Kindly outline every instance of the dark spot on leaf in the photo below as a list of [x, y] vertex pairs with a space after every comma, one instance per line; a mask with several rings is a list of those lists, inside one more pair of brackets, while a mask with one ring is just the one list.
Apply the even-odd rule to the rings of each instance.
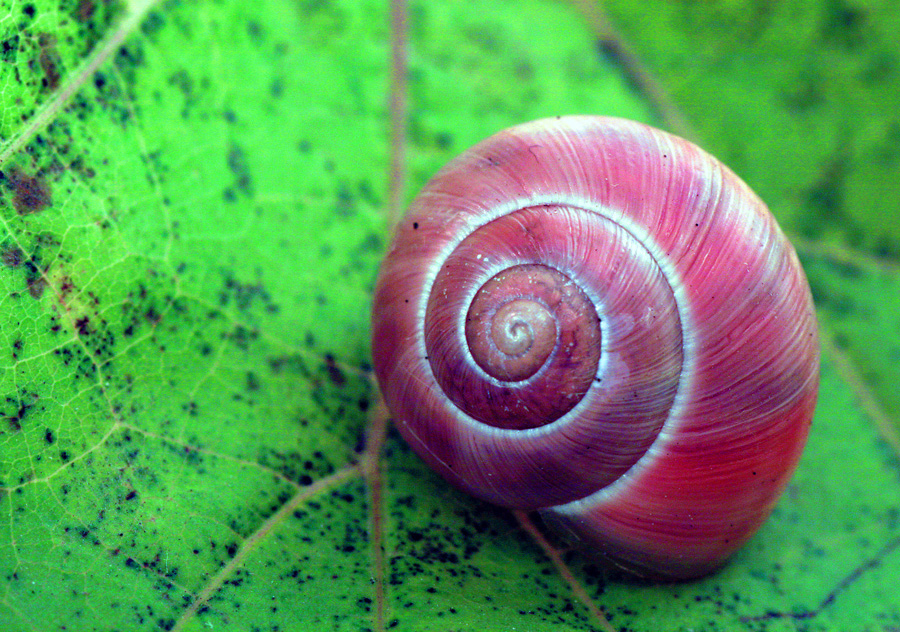
[[252, 283], [244, 283], [236, 280], [230, 271], [224, 270], [222, 273], [225, 279], [224, 288], [219, 294], [219, 304], [224, 307], [230, 304], [235, 304], [240, 310], [247, 310], [252, 306], [254, 301], [258, 300], [263, 302], [265, 310], [270, 313], [277, 313], [281, 310], [277, 304], [273, 303], [271, 295], [260, 282]]
[[334, 384], [338, 386], [345, 384], [346, 379], [342, 372], [335, 362], [335, 358], [330, 354], [326, 354], [324, 358], [329, 379]]
[[237, 325], [232, 332], [230, 332], [225, 336], [236, 346], [243, 351], [246, 351], [251, 343], [257, 340], [259, 336], [259, 332], [254, 329], [249, 329], [241, 325]]
[[365, 449], [367, 441], [366, 435], [364, 431], [360, 431], [357, 435], [353, 450], [357, 454], [361, 454]]
[[90, 322], [90, 318], [86, 316], [76, 320], [75, 323], [75, 327], [78, 334], [83, 336], [89, 334], [90, 332], [88, 327]]
[[9, 183], [14, 195], [13, 204], [19, 215], [27, 215], [41, 211], [51, 204], [51, 191], [41, 175], [29, 176], [16, 170], [9, 174]]
[[309, 372], [302, 359], [299, 355], [284, 355], [273, 357], [268, 359], [268, 364], [270, 368], [274, 373], [278, 374], [285, 371], [303, 376], [308, 376]]
[[154, 306], [150, 306], [144, 314], [145, 319], [153, 326], [158, 325], [161, 320], [161, 316], [156, 310]]
[[14, 62], [19, 48], [19, 35], [14, 35], [14, 36], [0, 43], [0, 59], [7, 62]]
[[125, 500], [132, 500], [137, 497], [137, 493], [133, 490], [126, 495]]
[[823, 3], [825, 10], [825, 19], [822, 26], [822, 34], [825, 39], [845, 48], [850, 49], [861, 45], [864, 41], [867, 14], [865, 10], [852, 6], [843, 0], [831, 0]]
[[31, 410], [36, 407], [39, 397], [35, 394], [24, 390], [16, 396], [7, 396], [0, 416], [5, 417], [10, 427], [13, 431], [17, 431], [21, 430], [23, 420], [28, 416]]
[[65, 303], [68, 299], [72, 293], [75, 288], [74, 284], [69, 276], [65, 276], [60, 280], [59, 287], [59, 291], [61, 300]]
[[837, 261], [830, 261], [829, 264], [832, 270], [836, 272], [840, 276], [846, 279], [852, 280], [856, 280], [863, 277], [863, 270], [855, 263], [848, 263]]
[[0, 257], [4, 265], [10, 268], [18, 268], [21, 264], [25, 254], [17, 247], [10, 247], [5, 249], [4, 249]]
[[850, 342], [846, 334], [840, 332], [835, 335], [833, 339], [836, 346], [840, 349], [845, 350], [850, 347]]
[[227, 162], [229, 169], [235, 177], [235, 187], [242, 192], [248, 194], [252, 194], [251, 178], [250, 177], [245, 153], [243, 149], [236, 145], [232, 145], [228, 153]]
[[284, 89], [284, 81], [280, 79], [276, 79], [271, 82], [269, 90], [271, 95], [275, 98], [279, 98], [283, 95]]
[[340, 182], [337, 184], [336, 197], [336, 206], [335, 211], [339, 217], [351, 217], [357, 212], [357, 203], [351, 187], [345, 182]]
[[141, 29], [142, 33], [148, 36], [153, 36], [165, 26], [166, 22], [163, 12], [157, 12], [151, 12], [142, 20]]
[[44, 75], [42, 82], [42, 86], [51, 90], [55, 90], [59, 86], [61, 75], [59, 68], [61, 61], [58, 53], [56, 49], [56, 39], [53, 35], [45, 33], [40, 33], [38, 40], [40, 49], [39, 64]]
[[76, 17], [81, 22], [86, 22], [93, 16], [96, 6], [93, 0], [79, 0], [76, 11]]

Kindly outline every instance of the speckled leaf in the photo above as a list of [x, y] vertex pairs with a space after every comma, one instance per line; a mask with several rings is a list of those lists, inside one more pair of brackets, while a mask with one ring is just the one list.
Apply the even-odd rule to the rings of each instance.
[[[708, 578], [690, 583], [653, 585], [606, 573], [570, 552], [565, 560], [588, 595], [605, 609], [615, 630], [639, 631], [744, 630], [756, 632], [804, 631], [893, 630], [900, 622], [898, 594], [900, 542], [900, 481], [895, 456], [882, 442], [830, 361], [823, 364], [821, 391], [822, 406], [801, 465], [779, 506], [764, 528], [722, 571]], [[396, 601], [401, 613], [412, 608], [425, 622], [418, 624], [401, 616], [402, 630], [511, 630], [509, 609], [521, 609], [528, 630], [560, 629], [603, 630], [573, 598], [571, 589], [534, 545], [523, 542], [514, 524], [497, 511], [474, 503], [450, 491], [402, 447], [389, 452], [393, 492], [398, 509], [387, 544], [396, 551], [391, 579], [402, 583], [403, 596]], [[441, 621], [453, 621], [454, 628], [438, 627]]]
[[[377, 434], [368, 361], [369, 298], [387, 233], [389, 6], [379, 0], [219, 2], [37, 0], [4, 3], [0, 32], [0, 291], [5, 313], [0, 336], [0, 631], [63, 630], [607, 630], [660, 630], [891, 630], [900, 626], [897, 462], [855, 400], [859, 390], [826, 355], [816, 429], [797, 476], [772, 519], [724, 571], [706, 580], [680, 585], [643, 585], [595, 566], [570, 551], [555, 565], [512, 515], [456, 493], [426, 468], [395, 434], [388, 433], [376, 478], [367, 480], [364, 447]], [[575, 9], [552, 0], [413, 3], [409, 10], [409, 195], [454, 154], [503, 126], [537, 117], [582, 111], [618, 115], [665, 125], [616, 60], [600, 52], [586, 20]], [[877, 328], [896, 332], [896, 309], [883, 297], [898, 287], [897, 268], [844, 268], [825, 255], [807, 258], [816, 292], [877, 308]], [[868, 349], [858, 324], [843, 332], [842, 300], [824, 301], [823, 320], [847, 349]], [[742, 137], [704, 130], [713, 147], [740, 162]], [[759, 181], [781, 209], [789, 209], [791, 189]], [[788, 213], [788, 226], [800, 232], [804, 219]]]
[[150, 630], [197, 625], [307, 629], [339, 621], [346, 630], [371, 628], [366, 496], [352, 463], [362, 436], [369, 400], [367, 318], [370, 290], [384, 238], [380, 214], [386, 144], [383, 126], [386, 57], [383, 30], [370, 27], [385, 14], [378, 3], [325, 5], [266, 2], [113, 4], [76, 2], [6, 3], [0, 38], [4, 43], [0, 210], [3, 303], [0, 465], [0, 630]]

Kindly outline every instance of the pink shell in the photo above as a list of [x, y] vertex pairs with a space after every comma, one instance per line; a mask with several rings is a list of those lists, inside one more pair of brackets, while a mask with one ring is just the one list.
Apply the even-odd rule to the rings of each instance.
[[[503, 506], [540, 510], [547, 519], [598, 553], [642, 572], [677, 578], [697, 576], [717, 568], [761, 526], [786, 485], [804, 446], [819, 386], [817, 325], [808, 285], [793, 250], [760, 199], [730, 170], [691, 143], [638, 123], [612, 118], [578, 116], [536, 121], [502, 131], [463, 154], [438, 173], [413, 202], [384, 261], [374, 295], [373, 350], [376, 375], [399, 430], [421, 457], [453, 484], [478, 497]], [[595, 382], [574, 409], [543, 427], [520, 430], [496, 428], [473, 418], [453, 405], [436, 379], [460, 381], [490, 399], [510, 387], [486, 376], [473, 363], [460, 333], [467, 307], [479, 285], [504, 268], [523, 263], [540, 263], [567, 273], [595, 302], [602, 324], [602, 352]], [[442, 301], [440, 310], [432, 306], [428, 328], [423, 323], [430, 301]]]

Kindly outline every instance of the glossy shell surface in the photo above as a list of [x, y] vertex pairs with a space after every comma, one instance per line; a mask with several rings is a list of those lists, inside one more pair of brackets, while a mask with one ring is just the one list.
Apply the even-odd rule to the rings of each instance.
[[[786, 484], [804, 447], [815, 403], [818, 381], [818, 332], [808, 286], [794, 251], [760, 199], [729, 169], [689, 142], [638, 123], [612, 118], [580, 116], [541, 120], [505, 130], [475, 146], [441, 170], [416, 198], [398, 228], [378, 278], [373, 309], [373, 356], [377, 379], [399, 431], [427, 463], [457, 487], [497, 505], [540, 511], [548, 522], [599, 554], [638, 572], [674, 578], [694, 577], [717, 568], [761, 526]], [[519, 359], [526, 346], [533, 358]]]

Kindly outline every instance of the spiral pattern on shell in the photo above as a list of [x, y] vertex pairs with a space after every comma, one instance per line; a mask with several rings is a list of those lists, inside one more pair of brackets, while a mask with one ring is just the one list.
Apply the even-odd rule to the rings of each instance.
[[424, 460], [456, 486], [499, 506], [540, 510], [545, 519], [595, 551], [637, 571], [681, 579], [712, 571], [755, 532], [770, 512], [799, 459], [810, 424], [818, 385], [818, 338], [811, 296], [796, 255], [762, 202], [735, 174], [693, 144], [644, 125], [619, 119], [583, 116], [541, 120], [504, 130], [464, 153], [438, 173], [417, 197], [398, 229], [376, 285], [373, 318], [373, 354], [377, 378], [400, 432]]

